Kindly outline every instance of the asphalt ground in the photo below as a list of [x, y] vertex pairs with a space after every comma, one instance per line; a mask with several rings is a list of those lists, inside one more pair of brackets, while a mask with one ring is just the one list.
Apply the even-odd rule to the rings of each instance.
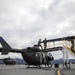
[[50, 69], [52, 68], [48, 68], [42, 67], [41, 69], [34, 67], [26, 68], [26, 66], [24, 65], [18, 65], [12, 66], [0, 65], [0, 75], [56, 75], [56, 73], [57, 69], [54, 68]]
[[0, 75], [75, 75], [75, 64], [72, 64], [71, 67], [71, 69], [67, 69], [65, 68], [64, 70], [62, 65], [60, 65], [59, 68], [55, 68], [54, 65], [52, 68], [48, 68], [44, 66], [40, 69], [32, 66], [30, 68], [26, 68], [26, 66], [24, 65], [14, 65], [16, 66], [8, 65], [9, 66], [4, 65], [0, 65]]
[[60, 70], [61, 74], [62, 75], [75, 75], [75, 64], [71, 64], [71, 69], [67, 69], [65, 68]]

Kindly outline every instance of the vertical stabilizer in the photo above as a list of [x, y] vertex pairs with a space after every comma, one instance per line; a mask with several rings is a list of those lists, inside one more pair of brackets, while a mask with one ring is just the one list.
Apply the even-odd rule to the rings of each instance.
[[3, 54], [8, 54], [10, 52], [11, 48], [7, 42], [1, 37], [0, 38], [0, 42], [3, 48], [2, 53]]

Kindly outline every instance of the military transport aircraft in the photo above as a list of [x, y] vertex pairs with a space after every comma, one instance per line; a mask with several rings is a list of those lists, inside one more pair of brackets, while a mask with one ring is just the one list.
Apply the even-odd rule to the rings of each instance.
[[37, 66], [38, 65], [41, 69], [41, 66], [42, 64], [47, 65], [49, 65], [50, 61], [54, 60], [54, 59], [51, 53], [47, 54], [46, 55], [47, 52], [56, 51], [60, 49], [62, 49], [62, 47], [56, 47], [48, 49], [41, 49], [40, 51], [40, 47], [39, 49], [37, 45], [36, 45], [32, 47], [28, 47], [25, 49], [15, 49], [11, 48], [7, 42], [1, 37], [0, 38], [0, 42], [2, 46], [2, 48], [0, 48], [0, 52], [2, 52], [2, 54], [9, 54], [7, 53], [11, 52], [15, 53], [13, 52], [17, 53], [21, 53], [23, 58], [27, 64], [29, 68], [30, 65], [34, 65]]

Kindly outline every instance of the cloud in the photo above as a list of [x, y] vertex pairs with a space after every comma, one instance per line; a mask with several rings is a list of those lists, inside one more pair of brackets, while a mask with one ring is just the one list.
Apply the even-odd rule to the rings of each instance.
[[40, 0], [42, 1], [38, 0], [0, 0], [0, 34], [12, 47], [17, 48], [24, 48], [28, 46], [31, 46], [38, 42], [38, 41], [41, 37], [42, 41], [44, 38], [51, 39], [49, 38], [54, 38], [66, 36], [75, 35], [75, 8], [74, 10], [75, 5], [75, 1], [73, 0], [67, 0], [69, 1], [65, 0]]

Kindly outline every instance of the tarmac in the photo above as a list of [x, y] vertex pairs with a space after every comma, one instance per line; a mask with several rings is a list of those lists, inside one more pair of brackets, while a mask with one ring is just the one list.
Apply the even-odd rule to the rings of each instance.
[[71, 64], [71, 69], [65, 69], [67, 68], [63, 69], [60, 69], [60, 71], [61, 75], [75, 75], [75, 64]]
[[75, 64], [71, 64], [71, 69], [63, 69], [63, 66], [61, 65], [60, 64], [59, 68], [55, 68], [54, 66], [51, 68], [46, 67], [44, 66], [40, 69], [41, 68], [37, 68], [32, 66], [29, 68], [25, 68], [28, 66], [24, 65], [13, 65], [15, 66], [10, 65], [6, 66], [7, 65], [0, 65], [0, 75], [75, 75]]

